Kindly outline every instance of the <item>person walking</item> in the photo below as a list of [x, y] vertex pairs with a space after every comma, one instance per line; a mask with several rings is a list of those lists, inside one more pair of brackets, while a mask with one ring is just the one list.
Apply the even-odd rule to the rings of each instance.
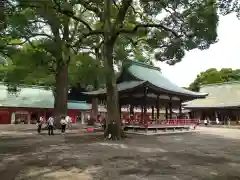
[[63, 117], [65, 116], [62, 116], [60, 121], [61, 127], [61, 132], [64, 133], [65, 133], [67, 122], [66, 118]]
[[53, 131], [54, 127], [54, 118], [51, 116], [50, 116], [47, 122], [48, 124], [48, 135], [54, 135]]
[[41, 116], [37, 122], [37, 126], [38, 126], [37, 130], [40, 135], [42, 129], [42, 125], [44, 121], [44, 118]]

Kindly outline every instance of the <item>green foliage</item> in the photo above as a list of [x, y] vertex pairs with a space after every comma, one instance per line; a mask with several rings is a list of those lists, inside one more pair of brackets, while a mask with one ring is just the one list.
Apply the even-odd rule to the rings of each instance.
[[240, 16], [240, 4], [239, 0], [220, 0], [218, 1], [218, 5], [220, 12], [224, 15], [226, 15], [230, 13], [234, 12], [238, 13], [237, 14], [238, 19]]
[[103, 67], [101, 65], [100, 61], [92, 57], [87, 53], [83, 53], [81, 54], [72, 56], [72, 59], [69, 65], [69, 83], [72, 87], [80, 83], [81, 87], [86, 87], [89, 85], [91, 85], [95, 89], [102, 85], [103, 84], [105, 84], [104, 71]]
[[[17, 53], [11, 57], [11, 63], [7, 66], [1, 67], [0, 72], [1, 72], [0, 76], [5, 83], [9, 86], [16, 86], [20, 84], [35, 85], [39, 85], [51, 88], [56, 85], [55, 78], [56, 70], [55, 59], [50, 52], [51, 52], [52, 48], [51, 42], [47, 40], [41, 40], [33, 42], [34, 48], [31, 45], [27, 44]], [[99, 61], [93, 58], [87, 53], [83, 53], [78, 55], [72, 54], [71, 59], [69, 66], [69, 85], [74, 86], [77, 84], [81, 84], [81, 86], [94, 85], [95, 81], [97, 80], [99, 84], [104, 84], [103, 71]]]
[[[218, 19], [215, 0], [172, 1], [168, 0], [161, 1], [145, 0], [138, 1], [117, 1], [111, 2], [110, 17], [112, 25], [111, 34], [113, 36], [117, 35], [113, 56], [115, 64], [119, 64], [126, 59], [133, 59], [148, 63], [152, 63], [151, 55], [157, 48], [157, 52], [155, 56], [157, 60], [164, 61], [170, 64], [174, 64], [180, 61], [184, 55], [186, 50], [190, 50], [195, 48], [204, 49], [209, 47], [209, 45], [215, 42], [217, 37], [216, 30]], [[4, 33], [6, 38], [7, 34], [13, 39], [25, 38], [32, 45], [32, 37], [44, 37], [42, 44], [39, 48], [44, 50], [48, 58], [41, 57], [41, 62], [34, 62], [38, 65], [44, 62], [54, 66], [52, 59], [56, 59], [59, 51], [64, 51], [64, 46], [51, 40], [57, 39], [54, 29], [64, 32], [64, 24], [70, 19], [68, 26], [72, 36], [67, 43], [71, 44], [77, 53], [81, 55], [82, 49], [89, 49], [93, 54], [97, 47], [101, 55], [102, 50], [103, 30], [104, 21], [102, 17], [104, 10], [104, 1], [71, 0], [69, 4], [62, 1], [50, 1], [46, 0], [40, 1], [26, 0], [17, 0], [15, 1], [9, 1], [9, 9], [11, 12], [6, 18], [8, 26]], [[60, 43], [66, 42], [62, 38]], [[43, 52], [36, 53], [42, 56]], [[162, 18], [155, 18], [158, 16]], [[83, 36], [87, 38], [82, 39]]]
[[[216, 30], [218, 22], [218, 17], [216, 7], [216, 0], [205, 0], [183, 1], [178, 0], [176, 1], [165, 1], [157, 2], [150, 7], [155, 9], [154, 14], [158, 12], [164, 12], [169, 14], [160, 20], [160, 23], [166, 27], [171, 27], [170, 30], [154, 30], [152, 38], [156, 40], [151, 43], [154, 43], [156, 48], [160, 48], [158, 53], [156, 55], [156, 59], [167, 62], [168, 64], [172, 65], [178, 62], [182, 59], [185, 54], [185, 50], [189, 51], [196, 48], [201, 49], [207, 49], [211, 44], [216, 42], [217, 34]], [[146, 9], [150, 8], [146, 5]]]
[[218, 71], [217, 69], [213, 68], [206, 70], [205, 72], [201, 72], [196, 78], [193, 83], [191, 83], [188, 89], [195, 91], [199, 91], [201, 85], [210, 84], [227, 82], [234, 81], [239, 81], [240, 79], [240, 69], [234, 70], [233, 70], [230, 68], [222, 68], [222, 69]]
[[52, 58], [49, 56], [43, 51], [36, 49], [30, 47], [32, 46], [26, 46], [19, 51], [19, 52], [14, 54], [11, 58], [11, 63], [7, 66], [5, 68], [5, 73], [4, 82], [8, 85], [17, 85], [22, 84], [35, 85], [39, 85], [52, 86], [54, 81], [53, 71], [52, 70], [47, 63], [43, 63]]

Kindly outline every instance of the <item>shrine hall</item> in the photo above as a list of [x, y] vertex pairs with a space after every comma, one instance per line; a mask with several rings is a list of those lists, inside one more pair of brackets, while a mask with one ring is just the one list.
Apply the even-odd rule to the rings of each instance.
[[[146, 116], [147, 112], [147, 108], [152, 108], [152, 120], [155, 120], [155, 124], [159, 119], [160, 109], [165, 109], [165, 120], [172, 120], [173, 109], [179, 109], [179, 114], [177, 119], [180, 120], [182, 119], [182, 103], [188, 101], [201, 98], [204, 98], [209, 94], [205, 93], [194, 92], [183, 88], [176, 85], [170, 81], [161, 73], [160, 68], [156, 67], [146, 64], [135, 61], [126, 60], [123, 65], [121, 71], [117, 76], [117, 88], [119, 97], [119, 101], [120, 109], [124, 106], [130, 106], [130, 114], [134, 114], [134, 107], [141, 107], [142, 110], [140, 119], [139, 121], [145, 124], [147, 120]], [[85, 93], [92, 98], [96, 98], [102, 101], [106, 100], [106, 89], [101, 89]], [[135, 118], [130, 120], [135, 121]], [[154, 113], [156, 110], [156, 115]]]

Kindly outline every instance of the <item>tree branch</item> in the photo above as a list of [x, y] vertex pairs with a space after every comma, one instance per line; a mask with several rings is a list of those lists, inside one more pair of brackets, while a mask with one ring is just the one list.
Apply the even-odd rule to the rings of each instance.
[[122, 5], [119, 10], [118, 15], [117, 15], [114, 27], [118, 28], [119, 24], [120, 26], [122, 25], [126, 15], [128, 9], [132, 2], [132, 0], [124, 0], [123, 2], [122, 0]]
[[10, 46], [16, 46], [25, 44], [27, 41], [28, 40], [25, 40], [19, 43], [8, 43], [5, 45]]
[[171, 29], [163, 25], [159, 24], [139, 24], [137, 25], [132, 29], [123, 28], [119, 29], [117, 33], [118, 35], [121, 34], [132, 34], [136, 32], [139, 28], [159, 28], [164, 30], [164, 31], [172, 33], [175, 37], [179, 38], [181, 37], [178, 33]]
[[80, 22], [86, 26], [89, 31], [92, 31], [92, 29], [88, 23], [79, 17], [75, 16], [74, 15], [73, 11], [71, 10], [63, 10], [61, 7], [60, 3], [57, 2], [57, 0], [53, 0], [53, 1], [57, 8], [56, 10], [62, 14], [67, 16], [75, 20]]
[[96, 7], [91, 6], [89, 3], [90, 2], [88, 2], [81, 0], [79, 2], [80, 6], [81, 5], [87, 9], [88, 10], [95, 13], [98, 17], [102, 18], [102, 14], [100, 10]]
[[53, 40], [53, 37], [50, 35], [43, 33], [29, 33], [31, 37], [28, 38], [31, 38], [39, 36], [46, 37], [50, 39], [51, 40]]
[[73, 46], [72, 44], [72, 47], [76, 47], [80, 44], [81, 44], [82, 41], [86, 38], [93, 35], [100, 35], [104, 33], [102, 30], [95, 30], [91, 31], [88, 33], [82, 35], [76, 43], [75, 42]]
[[129, 7], [130, 5], [131, 7], [132, 0], [126, 0], [122, 1], [122, 4], [120, 8], [119, 9], [118, 14], [116, 18], [116, 21], [115, 21], [113, 33], [116, 35], [112, 36], [112, 41], [115, 41], [118, 35], [118, 33], [116, 33], [116, 32], [118, 28], [122, 28], [123, 24], [127, 11]]
[[114, 5], [115, 5], [118, 10], [120, 9], [116, 1], [117, 0], [113, 0]]

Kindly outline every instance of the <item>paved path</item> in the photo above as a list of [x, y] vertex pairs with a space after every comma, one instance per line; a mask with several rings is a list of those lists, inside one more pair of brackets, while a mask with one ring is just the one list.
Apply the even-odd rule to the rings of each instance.
[[240, 147], [239, 130], [222, 130], [211, 128], [201, 128], [201, 132], [174, 135], [144, 136], [131, 135], [128, 139], [120, 141], [104, 141], [101, 136], [94, 134], [89, 134], [81, 130], [70, 133], [64, 135], [58, 134], [54, 136], [48, 136], [45, 131], [43, 135], [38, 135], [34, 132], [29, 133], [24, 131], [11, 134], [14, 131], [0, 135], [0, 171], [1, 179], [6, 180], [211, 180], [240, 180]]
[[240, 129], [235, 129], [223, 128], [205, 127], [198, 127], [198, 130], [199, 128], [201, 134], [209, 134], [217, 136], [219, 136], [227, 138], [240, 139]]

